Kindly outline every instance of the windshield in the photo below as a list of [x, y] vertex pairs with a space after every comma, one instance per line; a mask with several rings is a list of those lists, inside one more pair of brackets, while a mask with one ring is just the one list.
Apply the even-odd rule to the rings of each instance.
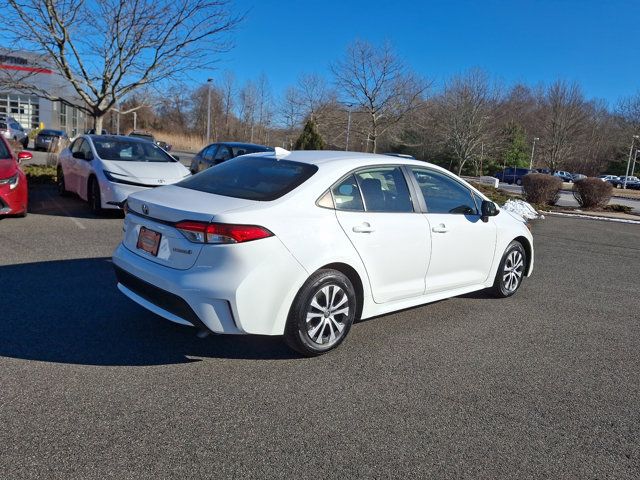
[[100, 158], [105, 160], [124, 161], [149, 162], [175, 162], [176, 160], [153, 143], [143, 141], [129, 140], [121, 138], [97, 138], [93, 137], [93, 142], [97, 153]]
[[40, 132], [40, 136], [41, 135], [62, 136], [65, 133], [63, 131], [55, 130], [43, 130]]
[[224, 162], [180, 182], [176, 186], [219, 195], [250, 200], [268, 201], [277, 199], [296, 188], [312, 176], [319, 169], [314, 165], [262, 157], [241, 157]]

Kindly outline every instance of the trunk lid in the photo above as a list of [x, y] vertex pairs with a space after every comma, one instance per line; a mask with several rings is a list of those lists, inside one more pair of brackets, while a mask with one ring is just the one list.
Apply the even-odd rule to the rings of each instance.
[[[212, 222], [217, 215], [256, 203], [252, 201], [221, 196], [170, 185], [132, 194], [127, 200], [129, 212], [125, 218], [123, 243], [125, 247], [136, 254], [153, 262], [172, 268], [183, 270], [190, 268], [194, 265], [204, 244], [189, 242], [181, 232], [174, 227], [175, 223], [187, 220], [203, 222]], [[139, 247], [140, 232], [143, 227], [161, 235], [156, 256]]]

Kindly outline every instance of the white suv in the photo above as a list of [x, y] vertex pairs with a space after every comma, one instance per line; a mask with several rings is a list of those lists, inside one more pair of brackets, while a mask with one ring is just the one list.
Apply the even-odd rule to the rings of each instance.
[[27, 132], [24, 129], [13, 117], [7, 117], [0, 117], [0, 133], [8, 140], [13, 140], [22, 144], [24, 148], [27, 148], [29, 140]]

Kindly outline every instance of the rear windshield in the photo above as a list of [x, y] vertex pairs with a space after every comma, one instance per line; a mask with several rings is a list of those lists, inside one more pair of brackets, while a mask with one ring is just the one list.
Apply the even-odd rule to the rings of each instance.
[[7, 147], [5, 143], [1, 139], [0, 141], [0, 159], [4, 159], [11, 158], [12, 156]]
[[121, 137], [116, 138], [102, 137], [94, 137], [93, 142], [99, 157], [103, 160], [149, 162], [173, 162], [176, 160], [154, 144], [146, 141], [136, 140], [128, 140]]
[[219, 195], [250, 200], [269, 201], [277, 199], [296, 188], [312, 176], [317, 170], [317, 166], [308, 164], [262, 157], [240, 157], [222, 163], [178, 183], [177, 186]]
[[234, 158], [235, 157], [246, 154], [257, 153], [263, 152], [274, 151], [272, 149], [267, 147], [249, 146], [231, 146], [232, 153]]

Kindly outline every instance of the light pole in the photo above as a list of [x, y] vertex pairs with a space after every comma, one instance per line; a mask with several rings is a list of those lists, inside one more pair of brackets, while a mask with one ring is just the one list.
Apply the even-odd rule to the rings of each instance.
[[631, 172], [631, 177], [633, 177], [635, 172], [635, 167], [638, 155], [638, 153], [640, 149], [636, 148], [633, 162]]
[[533, 139], [532, 152], [531, 150], [530, 164], [529, 169], [532, 170], [533, 168], [533, 164], [535, 149], [536, 141], [539, 141], [539, 137], [534, 137]]
[[210, 143], [211, 120], [211, 82], [213, 81], [212, 77], [207, 79], [208, 94], [208, 98], [207, 119], [207, 132], [206, 134], [207, 144]]
[[135, 110], [133, 113], [133, 130], [136, 131], [137, 127], [137, 113]]
[[625, 177], [623, 184], [623, 189], [626, 189], [627, 183], [627, 178], [629, 175], [629, 171], [634, 144], [636, 139], [640, 138], [640, 136], [638, 135], [634, 135], [632, 139], [632, 143], [630, 149], [627, 166], [626, 170]]

